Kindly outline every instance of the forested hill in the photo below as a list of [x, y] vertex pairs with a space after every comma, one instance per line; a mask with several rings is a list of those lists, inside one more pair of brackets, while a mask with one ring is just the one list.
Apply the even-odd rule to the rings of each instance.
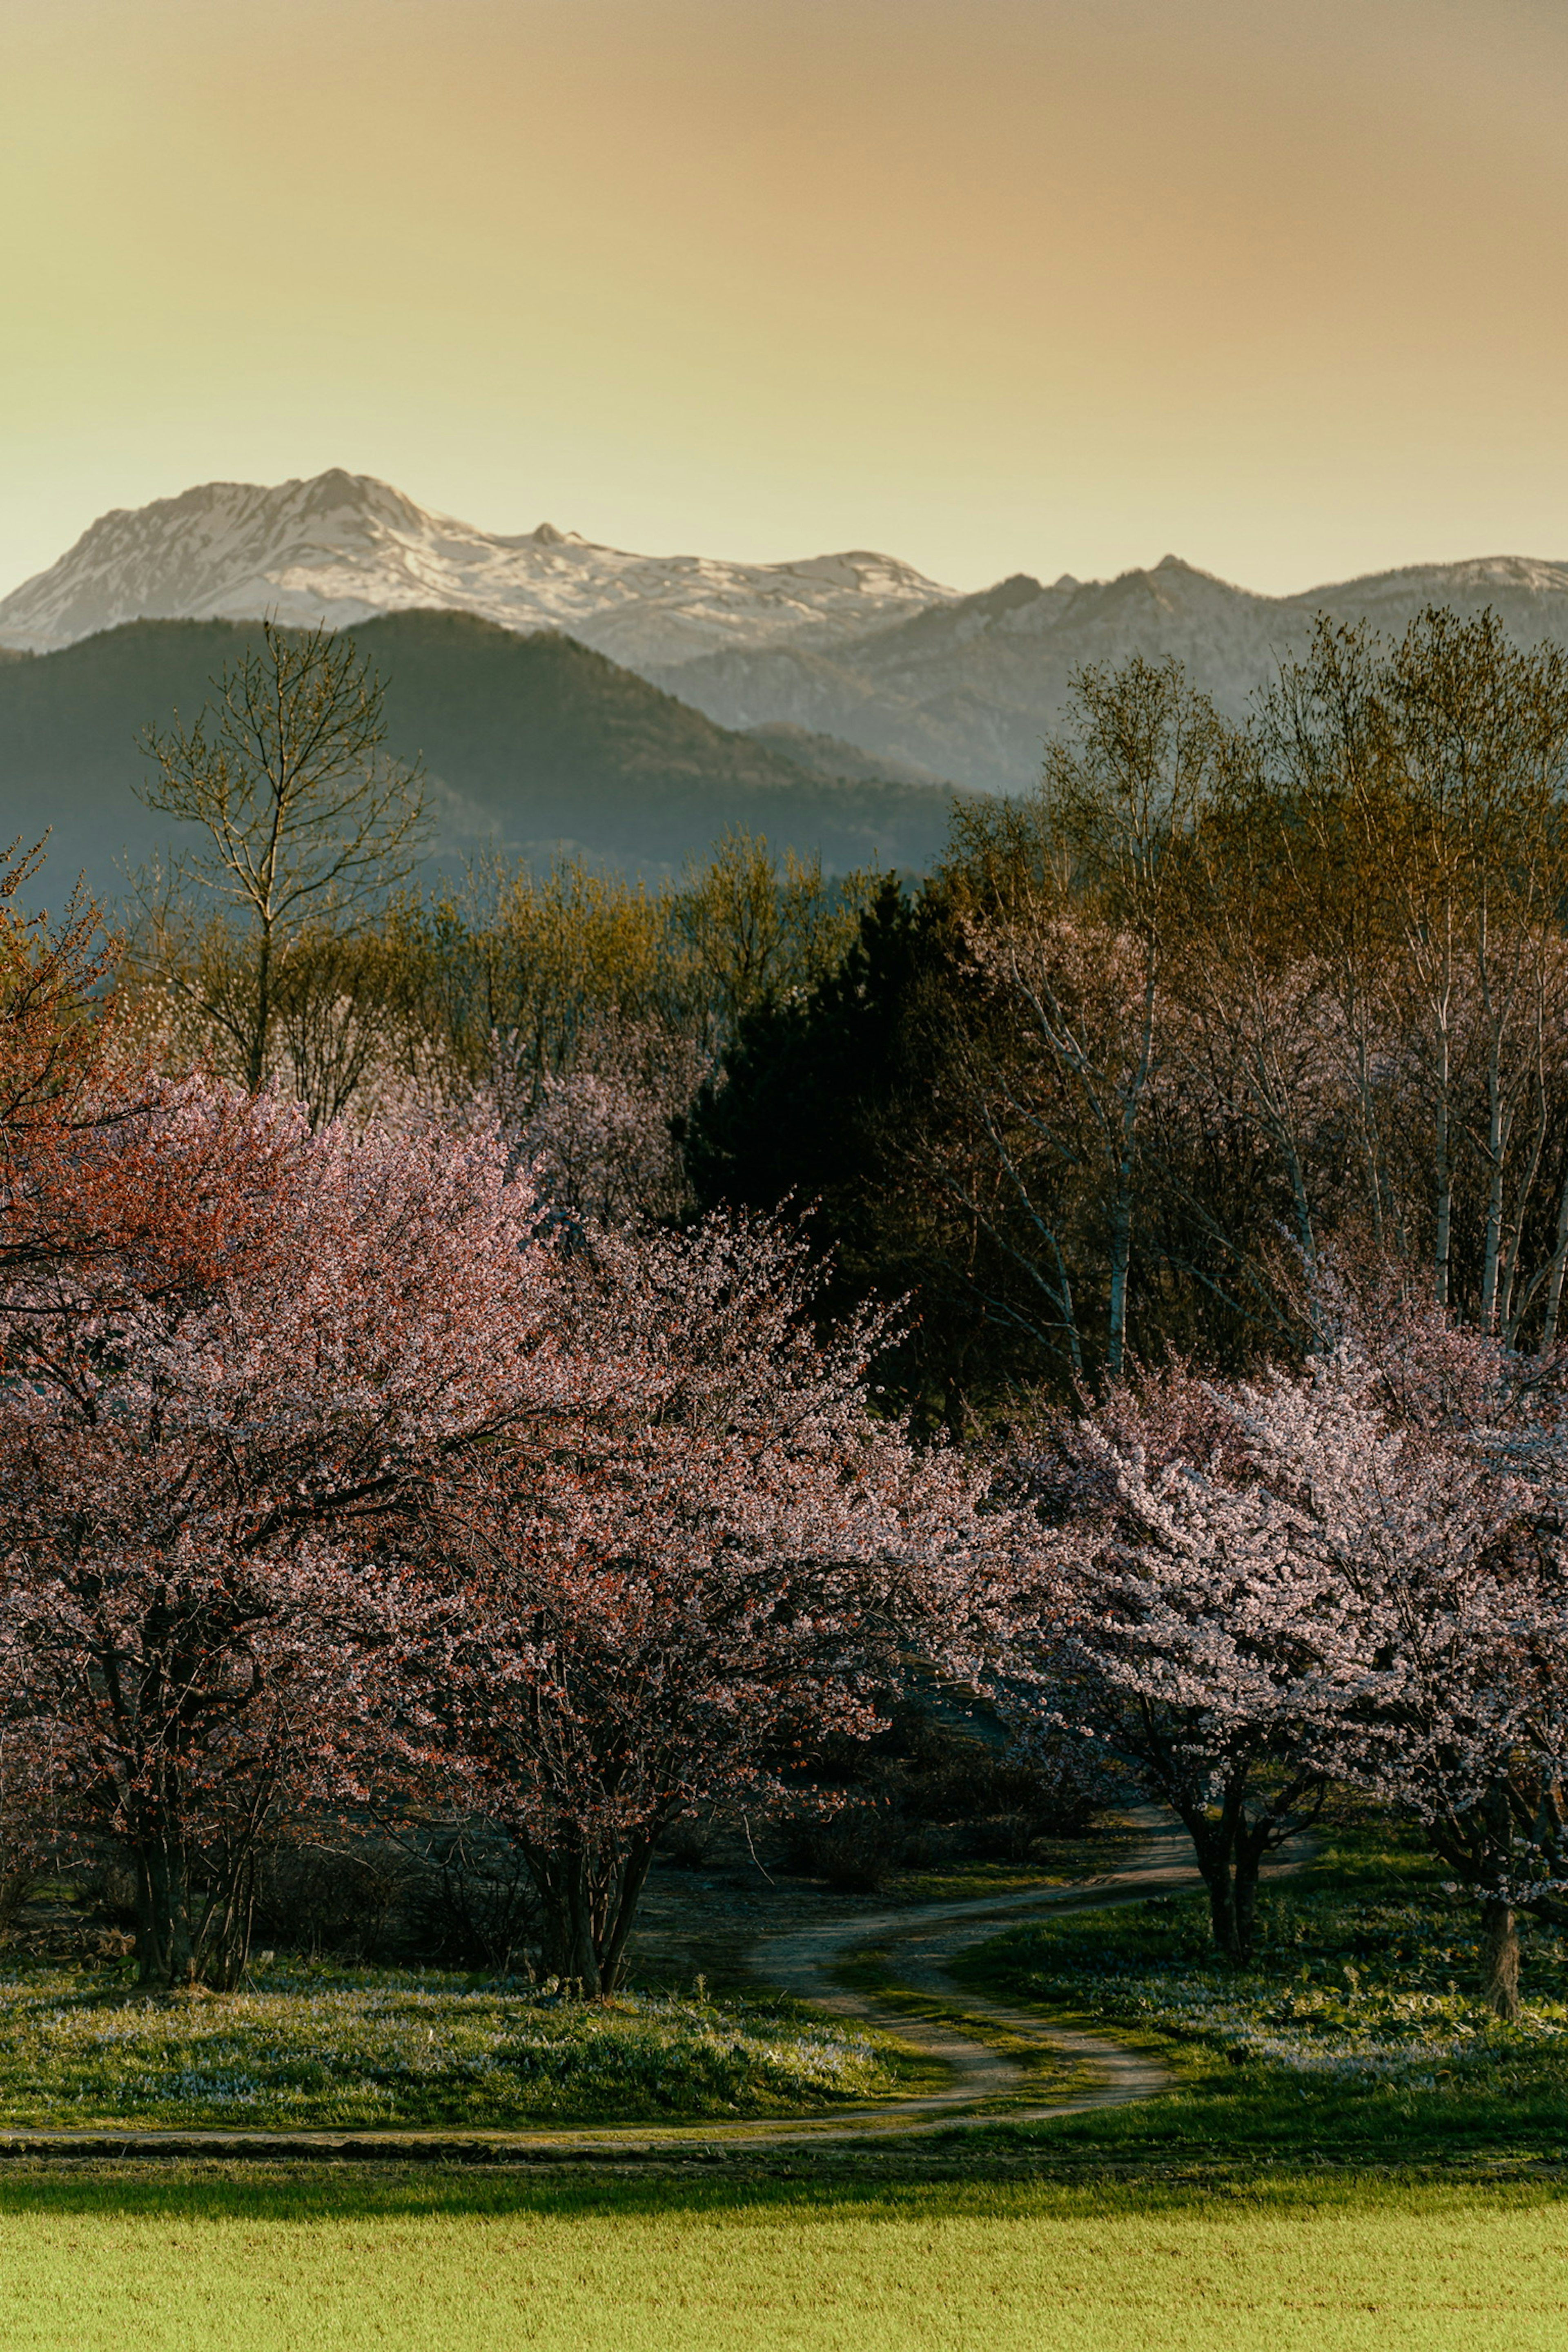
[[[486, 847], [544, 863], [560, 849], [653, 875], [674, 871], [732, 824], [766, 835], [773, 847], [819, 852], [831, 872], [871, 862], [921, 871], [943, 846], [951, 794], [941, 787], [850, 774], [843, 782], [822, 775], [819, 745], [809, 769], [770, 745], [729, 730], [571, 639], [554, 634], [519, 635], [467, 614], [414, 612], [367, 621], [353, 635], [384, 681], [390, 751], [402, 760], [423, 756], [432, 786], [437, 865], [453, 870]], [[0, 662], [0, 834], [35, 839], [48, 830], [51, 899], [79, 869], [100, 894], [117, 895], [125, 861], [141, 862], [171, 839], [170, 823], [145, 811], [132, 788], [147, 769], [137, 744], [143, 727], [193, 719], [211, 696], [211, 681], [256, 633], [256, 624], [150, 621], [130, 624], [47, 655]]]

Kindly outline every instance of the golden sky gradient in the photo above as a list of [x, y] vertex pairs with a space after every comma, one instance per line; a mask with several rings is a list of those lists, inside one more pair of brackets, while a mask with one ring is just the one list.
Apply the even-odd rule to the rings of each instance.
[[1280, 591], [1401, 562], [1510, 551], [1568, 558], [1568, 5], [1551, 0], [7, 0], [0, 45], [0, 593], [52, 560], [96, 514], [217, 478], [273, 481], [337, 464], [385, 476], [421, 501], [498, 530], [550, 521], [626, 546], [769, 559], [853, 545], [884, 548], [962, 587], [1018, 570], [1100, 577], [1172, 551], [1249, 585]]

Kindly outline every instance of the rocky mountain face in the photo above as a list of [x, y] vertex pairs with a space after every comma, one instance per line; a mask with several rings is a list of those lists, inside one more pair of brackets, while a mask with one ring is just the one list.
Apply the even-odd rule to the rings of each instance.
[[271, 615], [287, 624], [352, 625], [372, 615], [418, 609], [468, 612], [517, 631], [561, 630], [628, 667], [678, 664], [726, 647], [838, 639], [951, 599], [954, 593], [893, 559], [861, 550], [778, 564], [751, 565], [693, 556], [644, 557], [598, 545], [545, 524], [524, 536], [498, 536], [424, 509], [381, 480], [339, 470], [272, 488], [219, 483], [99, 519], [56, 564], [0, 600], [0, 646], [43, 653], [128, 622], [152, 618], [235, 619]]
[[628, 554], [545, 526], [523, 536], [501, 537], [428, 511], [375, 478], [336, 471], [270, 488], [219, 483], [98, 520], [59, 562], [0, 602], [0, 649], [52, 652], [100, 631], [148, 618], [246, 619], [269, 614], [287, 623], [345, 625], [416, 610], [475, 614], [515, 632], [559, 631], [653, 682], [730, 730], [772, 730], [772, 748], [818, 773], [861, 774], [1009, 793], [1029, 787], [1080, 666], [1174, 655], [1227, 710], [1239, 715], [1281, 658], [1303, 646], [1318, 613], [1396, 633], [1428, 602], [1474, 612], [1490, 604], [1520, 638], [1568, 640], [1568, 564], [1511, 557], [1412, 567], [1277, 597], [1254, 595], [1172, 557], [1103, 583], [1016, 575], [978, 594], [958, 595], [891, 557], [858, 551], [771, 565]]
[[1249, 593], [1168, 556], [1156, 566], [1098, 584], [1064, 578], [1049, 586], [1023, 575], [831, 646], [796, 644], [729, 650], [646, 673], [723, 724], [742, 730], [782, 722], [841, 737], [903, 772], [948, 777], [967, 788], [1017, 793], [1038, 775], [1043, 741], [1060, 724], [1073, 672], [1082, 666], [1115, 663], [1136, 652], [1155, 661], [1172, 656], [1232, 715], [1239, 716], [1282, 657], [1304, 648], [1319, 613], [1397, 635], [1426, 604], [1443, 604], [1473, 614], [1490, 604], [1520, 640], [1568, 642], [1568, 564], [1508, 557], [1404, 569], [1274, 598]]

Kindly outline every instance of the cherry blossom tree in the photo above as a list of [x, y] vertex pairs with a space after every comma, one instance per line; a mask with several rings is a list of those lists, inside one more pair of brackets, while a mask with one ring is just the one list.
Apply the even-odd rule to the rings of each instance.
[[1121, 1391], [1061, 1434], [1055, 1452], [1030, 1467], [1036, 1506], [1055, 1524], [1055, 1613], [1044, 1643], [1014, 1662], [1015, 1683], [1039, 1715], [1119, 1761], [1134, 1783], [1176, 1810], [1189, 1831], [1210, 1897], [1217, 1944], [1236, 1959], [1249, 1956], [1258, 1872], [1264, 1855], [1308, 1821], [1330, 1776], [1351, 1780], [1417, 1819], [1482, 1914], [1488, 1997], [1503, 2016], [1518, 2011], [1518, 1910], [1568, 1920], [1563, 1787], [1568, 1772], [1568, 1559], [1563, 1546], [1564, 1423], [1555, 1378], [1429, 1307], [1385, 1298], [1380, 1316], [1341, 1299], [1338, 1339], [1297, 1371], [1222, 1387], [1180, 1372]]
[[24, 1171], [27, 1213], [68, 1234], [70, 1249], [0, 1290], [0, 1666], [13, 1706], [56, 1751], [79, 1822], [124, 1841], [138, 1875], [140, 1970], [147, 1982], [232, 1981], [247, 1948], [249, 1882], [260, 1843], [302, 1807], [350, 1792], [378, 1668], [406, 1602], [396, 1533], [417, 1517], [453, 1453], [506, 1428], [549, 1380], [538, 1300], [543, 1279], [527, 1189], [507, 1181], [503, 1149], [423, 1133], [310, 1136], [298, 1115], [193, 1080], [165, 1087], [33, 1157]]
[[587, 1025], [571, 1068], [533, 1075], [520, 1063], [516, 1040], [495, 1041], [496, 1078], [473, 1108], [490, 1106], [518, 1158], [532, 1168], [535, 1182], [554, 1217], [570, 1223], [612, 1224], [677, 1214], [687, 1199], [675, 1129], [710, 1068], [712, 1059], [697, 1038], [653, 1019], [632, 1022], [611, 1008]]
[[1115, 1390], [1102, 1406], [1059, 1428], [1053, 1445], [1025, 1466], [1021, 1485], [1054, 1532], [1051, 1560], [1052, 1607], [1012, 1650], [1006, 1695], [1013, 1710], [1176, 1812], [1190, 1836], [1208, 1895], [1216, 1947], [1237, 1962], [1251, 1954], [1258, 1878], [1265, 1858], [1314, 1819], [1327, 1784], [1322, 1736], [1338, 1706], [1344, 1601], [1308, 1512], [1258, 1475], [1231, 1400], [1180, 1370]]
[[545, 1425], [465, 1464], [454, 1484], [445, 1540], [453, 1585], [440, 1639], [426, 1654], [427, 1706], [471, 1802], [517, 1843], [543, 1900], [547, 1966], [592, 1996], [614, 1990], [655, 1842], [671, 1821], [700, 1806], [753, 1814], [789, 1803], [809, 1759], [829, 1734], [864, 1738], [880, 1727], [875, 1704], [916, 1652], [949, 1675], [974, 1682], [1027, 1581], [1029, 1531], [1011, 1513], [983, 1511], [983, 1486], [946, 1454], [918, 1458], [899, 1424], [873, 1412], [863, 1383], [875, 1331], [867, 1324], [824, 1342], [811, 1333], [798, 1245], [769, 1231], [712, 1222], [691, 1235], [601, 1230], [560, 1269], [552, 1306], [573, 1385]]
[[1506, 2019], [1519, 2011], [1519, 1911], [1568, 1925], [1568, 1843], [1563, 1791], [1568, 1774], [1568, 1551], [1563, 1544], [1568, 1444], [1558, 1367], [1520, 1356], [1431, 1307], [1387, 1298], [1379, 1316], [1352, 1302], [1350, 1341], [1309, 1378], [1239, 1393], [1238, 1403], [1263, 1476], [1290, 1486], [1318, 1524], [1320, 1546], [1345, 1589], [1345, 1624], [1354, 1662], [1325, 1755], [1336, 1771], [1414, 1816], [1481, 1915], [1487, 2000]]

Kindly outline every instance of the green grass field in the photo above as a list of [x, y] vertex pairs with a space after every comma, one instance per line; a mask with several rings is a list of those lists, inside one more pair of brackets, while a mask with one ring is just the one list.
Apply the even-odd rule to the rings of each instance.
[[[1340, 1832], [1309, 1869], [1270, 1894], [1257, 1966], [1240, 1974], [1215, 1964], [1199, 1904], [1185, 1897], [1019, 1927], [968, 1955], [954, 1990], [961, 2015], [967, 1988], [1159, 2048], [1177, 2086], [1140, 2105], [863, 2148], [825, 2147], [757, 2154], [718, 2169], [671, 2162], [622, 2172], [409, 2167], [0, 2167], [0, 2352], [1568, 2352], [1568, 1949], [1532, 1933], [1526, 1958], [1527, 2018], [1500, 2030], [1477, 2003], [1474, 1922], [1385, 1827]], [[278, 1970], [260, 1992], [231, 2001], [144, 2004], [123, 1989], [25, 1971], [0, 1990], [0, 2108], [92, 2097], [122, 2117], [193, 2121], [495, 2120], [496, 2083], [535, 2066], [530, 2113], [664, 2115], [779, 2109], [784, 2084], [820, 2112], [856, 2082], [894, 2087], [886, 2049], [779, 2002], [643, 1996], [617, 2011], [556, 2008], [458, 1979]], [[848, 1965], [852, 1979], [879, 1990], [897, 1970], [897, 1940]], [[224, 2094], [267, 2079], [267, 2101]]]
[[89, 1969], [23, 1968], [0, 1979], [0, 2125], [158, 2124], [226, 2128], [504, 2127], [520, 2124], [697, 2119], [815, 2113], [923, 2085], [928, 2071], [874, 2032], [811, 2015], [762, 1990], [720, 1998], [631, 1992], [606, 2005], [558, 2004], [455, 1976], [300, 1963], [261, 1969], [241, 1994], [152, 1999]]
[[1263, 1895], [1255, 1966], [1237, 1972], [1214, 1956], [1203, 1897], [1186, 1895], [1024, 1926], [962, 1957], [953, 1972], [960, 1986], [1155, 2048], [1173, 2065], [1180, 2087], [1148, 2105], [1065, 2120], [1050, 2127], [1057, 2162], [1213, 2163], [1218, 2158], [1297, 2162], [1325, 2155], [1350, 2163], [1568, 2161], [1568, 1943], [1526, 1924], [1521, 2023], [1502, 2028], [1479, 2001], [1480, 1960], [1475, 1912], [1446, 1893], [1427, 1854], [1384, 1825], [1341, 1831], [1307, 1871]]
[[1401, 2181], [1281, 2182], [1222, 2191], [949, 2183], [891, 2189], [658, 2181], [596, 2186], [332, 2175], [287, 2179], [0, 2180], [0, 2338], [8, 2352], [1561, 2352], [1568, 2340], [1568, 2201], [1544, 2186], [1455, 2187]]

